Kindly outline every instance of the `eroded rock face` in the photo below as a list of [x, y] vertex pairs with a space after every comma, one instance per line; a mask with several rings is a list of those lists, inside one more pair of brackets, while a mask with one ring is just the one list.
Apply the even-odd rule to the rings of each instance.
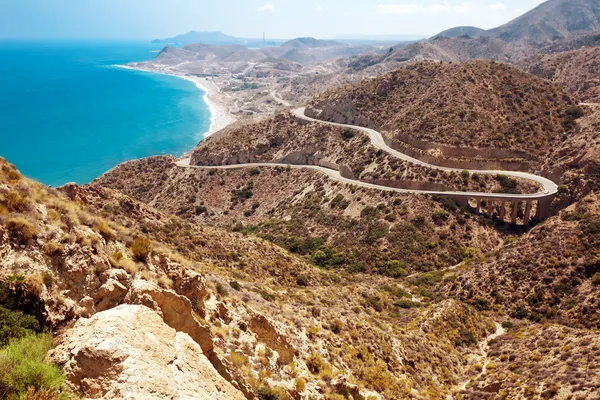
[[186, 334], [169, 327], [157, 313], [143, 305], [122, 305], [115, 308], [98, 313], [88, 319], [81, 319], [68, 332], [61, 345], [54, 350], [53, 358], [60, 363], [64, 363], [64, 369], [69, 385], [88, 399], [224, 399], [245, 399], [244, 395], [219, 374], [204, 354], [200, 346]]
[[279, 356], [278, 362], [282, 365], [286, 365], [293, 361], [296, 351], [290, 343], [288, 338], [278, 332], [276, 328], [265, 316], [258, 314], [254, 314], [249, 322], [249, 328], [256, 334], [258, 339], [274, 350], [278, 352]]

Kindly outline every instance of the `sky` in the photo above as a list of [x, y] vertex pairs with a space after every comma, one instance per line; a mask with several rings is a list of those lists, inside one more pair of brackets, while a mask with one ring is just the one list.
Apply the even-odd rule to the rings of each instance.
[[82, 39], [147, 39], [171, 37], [191, 30], [204, 31], [220, 31], [233, 36], [248, 38], [262, 37], [264, 31], [269, 38], [284, 39], [305, 36], [321, 38], [333, 38], [339, 35], [418, 35], [429, 36], [454, 26], [471, 25], [486, 29], [498, 26], [511, 20], [540, 4], [540, 0], [256, 0], [0, 0], [0, 39], [55, 39], [59, 38]]

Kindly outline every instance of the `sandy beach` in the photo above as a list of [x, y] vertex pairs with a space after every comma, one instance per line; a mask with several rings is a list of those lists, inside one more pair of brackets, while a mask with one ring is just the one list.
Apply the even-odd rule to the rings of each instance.
[[228, 108], [223, 99], [223, 95], [218, 87], [211, 79], [185, 75], [168, 74], [170, 75], [180, 77], [192, 82], [200, 89], [205, 92], [204, 100], [208, 104], [211, 114], [211, 125], [207, 136], [224, 128], [235, 120], [229, 112]]
[[167, 75], [176, 77], [187, 80], [194, 83], [197, 87], [205, 93], [203, 99], [208, 106], [211, 114], [211, 122], [209, 131], [205, 133], [205, 137], [209, 136], [214, 133], [224, 128], [235, 120], [230, 113], [223, 94], [215, 83], [211, 79], [207, 78], [199, 77], [177, 73], [163, 69], [151, 69], [135, 67], [130, 65], [116, 65], [116, 67], [147, 72]]

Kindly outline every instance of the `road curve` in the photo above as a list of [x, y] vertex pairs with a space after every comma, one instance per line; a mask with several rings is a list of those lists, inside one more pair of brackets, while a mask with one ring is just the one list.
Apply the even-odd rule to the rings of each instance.
[[[425, 194], [443, 196], [456, 196], [468, 198], [473, 198], [538, 200], [554, 196], [558, 190], [558, 184], [544, 177], [529, 173], [514, 171], [488, 170], [467, 170], [472, 173], [496, 175], [500, 174], [517, 178], [528, 179], [539, 183], [543, 188], [541, 192], [528, 194], [489, 193], [483, 192], [443, 191], [418, 190], [397, 188], [369, 183], [343, 177], [339, 171], [315, 165], [297, 165], [277, 163], [252, 163], [216, 166], [205, 166], [189, 165], [190, 159], [186, 158], [179, 161], [177, 165], [184, 168], [215, 169], [233, 169], [259, 167], [281, 167], [299, 169], [309, 169], [323, 173], [333, 180], [366, 188], [393, 192]], [[305, 106], [291, 111], [295, 117], [308, 121], [357, 130], [367, 134], [373, 146], [386, 152], [393, 156], [417, 165], [440, 170], [461, 172], [463, 170], [429, 164], [393, 149], [386, 144], [381, 133], [369, 128], [318, 120], [305, 116]]]

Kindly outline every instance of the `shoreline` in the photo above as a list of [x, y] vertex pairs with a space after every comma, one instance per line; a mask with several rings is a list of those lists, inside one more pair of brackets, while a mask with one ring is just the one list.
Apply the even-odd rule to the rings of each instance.
[[[193, 83], [198, 89], [204, 93], [202, 97], [203, 101], [208, 107], [210, 114], [210, 122], [209, 131], [200, 133], [203, 135], [202, 140], [223, 129], [236, 120], [229, 112], [227, 105], [219, 98], [220, 90], [216, 85], [207, 78], [204, 78], [152, 69], [128, 65], [114, 65], [114, 67], [131, 70], [170, 76], [186, 80]], [[189, 149], [182, 154], [181, 158], [183, 158], [193, 149]]]

